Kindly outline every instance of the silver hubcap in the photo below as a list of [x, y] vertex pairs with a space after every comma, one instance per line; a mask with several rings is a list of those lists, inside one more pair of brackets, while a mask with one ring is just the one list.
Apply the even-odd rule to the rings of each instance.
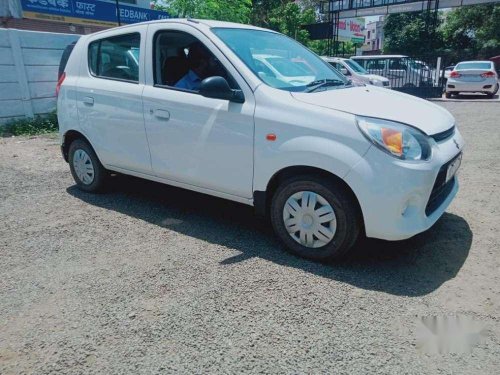
[[83, 184], [88, 185], [92, 183], [94, 179], [94, 168], [90, 157], [85, 151], [81, 149], [77, 149], [74, 154], [73, 159], [73, 166], [76, 174], [79, 179]]
[[300, 191], [289, 197], [285, 204], [283, 211], [283, 218], [285, 226], [288, 232], [293, 239], [302, 245], [311, 248], [316, 248], [321, 247], [329, 243], [334, 237], [336, 230], [336, 216], [334, 210], [324, 197], [318, 194], [308, 191]]

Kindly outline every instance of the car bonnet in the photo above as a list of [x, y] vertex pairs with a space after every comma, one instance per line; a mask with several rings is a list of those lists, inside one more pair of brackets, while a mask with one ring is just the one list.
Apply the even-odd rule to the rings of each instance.
[[452, 127], [455, 121], [452, 115], [445, 109], [428, 101], [392, 90], [370, 86], [339, 88], [310, 93], [300, 92], [292, 92], [291, 95], [297, 100], [306, 103], [361, 116], [372, 117], [400, 122], [417, 128], [430, 135], [442, 132]]

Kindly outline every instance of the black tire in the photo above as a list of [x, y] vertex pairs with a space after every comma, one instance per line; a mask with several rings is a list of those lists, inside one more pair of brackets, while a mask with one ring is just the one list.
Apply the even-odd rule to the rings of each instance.
[[[104, 191], [109, 177], [109, 173], [102, 165], [92, 147], [87, 142], [82, 139], [75, 139], [70, 145], [68, 159], [71, 173], [79, 189], [87, 192], [91, 192], [95, 193]], [[94, 172], [90, 183], [82, 181], [75, 170], [74, 160], [75, 154], [78, 150], [82, 150], [89, 156]]]
[[[291, 178], [282, 182], [275, 191], [271, 204], [270, 215], [272, 226], [279, 239], [285, 244], [287, 250], [293, 254], [316, 261], [327, 261], [340, 259], [346, 255], [359, 237], [361, 230], [361, 218], [357, 204], [351, 194], [341, 185], [327, 179], [312, 175], [304, 175]], [[307, 247], [294, 240], [287, 230], [283, 218], [283, 210], [288, 199], [294, 194], [303, 191], [311, 191], [323, 197], [333, 209], [335, 214], [337, 227], [334, 235], [330, 242], [323, 246], [315, 248]]]
[[445, 96], [447, 99], [451, 98], [451, 95], [453, 95], [449, 92], [445, 92]]
[[497, 83], [497, 86], [494, 92], [490, 93], [486, 93], [487, 97], [491, 99], [494, 98], [494, 97], [498, 91], [499, 90], [499, 86]]

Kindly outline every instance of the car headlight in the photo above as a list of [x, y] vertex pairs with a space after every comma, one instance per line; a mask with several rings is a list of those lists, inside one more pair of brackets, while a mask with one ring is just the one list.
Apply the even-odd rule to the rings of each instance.
[[363, 134], [373, 143], [382, 150], [400, 159], [407, 160], [427, 160], [431, 154], [431, 147], [429, 141], [429, 137], [422, 132], [410, 126], [392, 121], [366, 117], [356, 116], [358, 126]]

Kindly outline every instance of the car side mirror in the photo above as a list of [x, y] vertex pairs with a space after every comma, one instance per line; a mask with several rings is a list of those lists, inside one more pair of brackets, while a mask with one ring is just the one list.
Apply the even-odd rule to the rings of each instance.
[[204, 79], [200, 85], [199, 92], [202, 96], [212, 98], [227, 100], [234, 102], [240, 103], [244, 103], [244, 96], [242, 90], [237, 90], [231, 89], [226, 79], [220, 76], [213, 76]]
[[347, 76], [350, 75], [349, 71], [345, 68], [341, 68], [340, 70], [342, 74]]

